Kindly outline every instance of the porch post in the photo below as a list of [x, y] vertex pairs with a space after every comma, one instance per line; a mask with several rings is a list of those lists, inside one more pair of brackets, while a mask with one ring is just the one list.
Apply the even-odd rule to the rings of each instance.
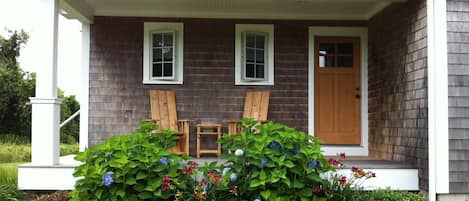
[[88, 123], [89, 119], [88, 115], [89, 95], [89, 59], [90, 52], [89, 54], [90, 48], [90, 24], [82, 22], [82, 71], [81, 86], [80, 109], [80, 132], [79, 136], [80, 146], [80, 151], [84, 151], [88, 146]]
[[427, 0], [427, 23], [428, 55], [428, 162], [429, 200], [433, 201], [437, 200], [437, 194], [445, 194], [449, 192], [449, 153], [448, 120], [448, 63], [447, 58], [448, 54], [447, 49], [447, 29], [446, 0]]
[[60, 108], [61, 100], [57, 98], [57, 54], [58, 18], [59, 4], [58, 0], [39, 0], [39, 6], [37, 10], [37, 19], [40, 24], [35, 31], [31, 44], [38, 56], [36, 63], [38, 67], [36, 81], [36, 86], [35, 97], [30, 98], [32, 106], [32, 137], [31, 141], [32, 147], [32, 156], [31, 163], [34, 165], [57, 165], [59, 162], [59, 154], [60, 150], [59, 143], [59, 132]]

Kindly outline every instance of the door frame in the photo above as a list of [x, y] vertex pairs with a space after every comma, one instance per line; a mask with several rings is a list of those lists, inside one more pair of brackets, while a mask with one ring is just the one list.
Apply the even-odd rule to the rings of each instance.
[[361, 120], [360, 124], [361, 138], [361, 142], [359, 146], [349, 145], [325, 145], [321, 146], [325, 155], [335, 155], [340, 152], [344, 152], [348, 155], [353, 156], [368, 156], [369, 151], [368, 150], [368, 27], [334, 27], [313, 26], [309, 27], [308, 50], [308, 133], [314, 136], [315, 120], [314, 102], [315, 96], [314, 85], [315, 43], [315, 36], [322, 36], [359, 37], [360, 39], [361, 53], [360, 78], [361, 98], [360, 100], [361, 112], [360, 116]]

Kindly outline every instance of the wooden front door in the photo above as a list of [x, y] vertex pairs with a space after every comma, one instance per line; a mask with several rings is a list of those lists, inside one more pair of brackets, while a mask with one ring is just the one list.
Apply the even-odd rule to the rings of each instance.
[[315, 111], [315, 136], [319, 138], [324, 144], [341, 145], [359, 145], [361, 141], [360, 128], [360, 55], [360, 38], [356, 37], [315, 37], [315, 47], [314, 56], [315, 65], [314, 69]]

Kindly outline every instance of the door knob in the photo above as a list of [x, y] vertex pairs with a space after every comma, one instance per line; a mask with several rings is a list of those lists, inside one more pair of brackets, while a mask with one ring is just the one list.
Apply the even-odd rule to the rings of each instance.
[[360, 99], [360, 95], [358, 94], [357, 93], [355, 97], [357, 98], [355, 99]]

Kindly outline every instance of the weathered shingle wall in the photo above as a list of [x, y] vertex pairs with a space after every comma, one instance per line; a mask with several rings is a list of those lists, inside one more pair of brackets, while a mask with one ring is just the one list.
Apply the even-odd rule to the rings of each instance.
[[[266, 89], [271, 91], [268, 119], [283, 123], [307, 132], [308, 110], [308, 26], [315, 25], [357, 25], [366, 26], [366, 22], [343, 22], [278, 21], [228, 20], [204, 19], [166, 19], [144, 18], [106, 17], [96, 17], [91, 27], [90, 66], [90, 114], [89, 128], [90, 136], [89, 140], [91, 145], [98, 144], [113, 135], [130, 132], [135, 129], [139, 121], [150, 118], [150, 112], [148, 90], [153, 89], [172, 89], [176, 91], [176, 100], [179, 119], [193, 119], [199, 122], [220, 122], [225, 119], [240, 119], [244, 103], [245, 92], [250, 89]], [[142, 73], [143, 25], [144, 21], [168, 21], [184, 23], [184, 85], [142, 85]], [[234, 47], [235, 23], [270, 23], [275, 25], [275, 86], [234, 86]], [[191, 144], [195, 145], [195, 122], [191, 125]], [[195, 147], [191, 145], [191, 153], [195, 152]]]
[[448, 91], [449, 99], [449, 143], [450, 193], [469, 193], [469, 1], [455, 0], [447, 0], [448, 38], [448, 83], [449, 87]]
[[412, 0], [405, 3], [394, 3], [373, 17], [369, 23], [369, 114], [369, 142], [371, 156], [404, 162], [414, 165], [419, 168], [420, 185], [421, 189], [428, 189], [428, 160], [427, 146], [428, 142], [427, 121], [427, 73], [426, 6], [424, 0]]

